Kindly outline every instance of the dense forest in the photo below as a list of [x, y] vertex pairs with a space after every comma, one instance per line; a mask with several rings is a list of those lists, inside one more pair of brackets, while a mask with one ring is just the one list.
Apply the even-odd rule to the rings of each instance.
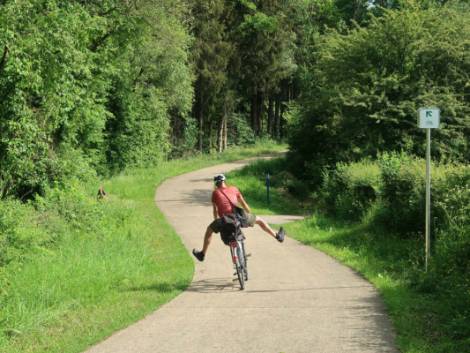
[[13, 1], [0, 1], [0, 196], [27, 199], [64, 180], [96, 173], [106, 175], [133, 166], [155, 165], [162, 160], [200, 151], [222, 151], [229, 145], [252, 143], [257, 137], [290, 138], [293, 166], [314, 183], [320, 167], [346, 160], [355, 160], [387, 150], [404, 150], [418, 154], [424, 137], [415, 125], [417, 107], [428, 104], [441, 106], [445, 128], [436, 135], [436, 155], [441, 158], [469, 161], [469, 8], [466, 1], [396, 0], [389, 1], [299, 0], [282, 1], [262, 0], [151, 0], [61, 1], [47, 0]]

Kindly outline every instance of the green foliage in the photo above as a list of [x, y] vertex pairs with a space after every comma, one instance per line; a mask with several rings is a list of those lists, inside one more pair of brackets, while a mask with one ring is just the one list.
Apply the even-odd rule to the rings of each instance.
[[[470, 193], [470, 169], [469, 165], [447, 164], [435, 164], [432, 170], [432, 199], [431, 209], [433, 238], [433, 249], [429, 273], [422, 273], [422, 251], [418, 261], [407, 270], [408, 286], [418, 292], [432, 297], [436, 303], [429, 314], [436, 321], [433, 325], [449, 341], [439, 347], [439, 352], [454, 351], [450, 347], [458, 347], [465, 346], [469, 331], [466, 322], [470, 316], [468, 292], [470, 288], [470, 283], [467, 274], [470, 269], [470, 221], [469, 217]], [[365, 162], [346, 164], [338, 164], [335, 170], [325, 174], [321, 195], [326, 208], [331, 214], [344, 220], [356, 219], [368, 212], [370, 216], [364, 219], [377, 229], [391, 233], [396, 242], [419, 240], [423, 248], [423, 239], [425, 211], [425, 162], [421, 159], [401, 153], [385, 153], [377, 163]], [[372, 206], [371, 198], [365, 197], [363, 191], [364, 184], [370, 190], [374, 190], [375, 201]], [[410, 255], [402, 253], [398, 256], [405, 258]], [[412, 249], [417, 253], [415, 244]], [[353, 186], [360, 186], [359, 191]]]
[[339, 161], [350, 162], [385, 151], [404, 151], [423, 156], [424, 132], [416, 127], [416, 112], [419, 107], [431, 105], [440, 106], [442, 113], [442, 127], [433, 133], [434, 153], [439, 159], [469, 161], [469, 119], [468, 84], [470, 68], [468, 58], [469, 11], [451, 5], [442, 7], [431, 7], [425, 10], [412, 6], [399, 10], [385, 10], [381, 17], [372, 18], [367, 27], [355, 27], [344, 34], [337, 31], [330, 31], [317, 42], [315, 54], [315, 65], [310, 68], [304, 79], [312, 83], [310, 91], [304, 93], [299, 103], [298, 116], [291, 125], [290, 144], [299, 168], [301, 162], [306, 166], [306, 178], [312, 178], [317, 186], [319, 172], [323, 166], [332, 166]]
[[[414, 237], [424, 231], [425, 203], [425, 161], [416, 157], [401, 153], [384, 153], [377, 162], [373, 162], [368, 159], [351, 163], [338, 163], [333, 170], [324, 170], [322, 186], [319, 191], [317, 197], [321, 205], [328, 214], [344, 220], [357, 220], [371, 212], [372, 221], [383, 226], [388, 230], [399, 234]], [[433, 228], [437, 234], [443, 233], [452, 234], [450, 241], [459, 241], [467, 236], [469, 222], [468, 215], [470, 175], [469, 166], [456, 164], [433, 164], [432, 171], [432, 204]]]
[[[391, 230], [412, 235], [418, 232], [422, 233], [424, 229], [422, 222], [416, 222], [424, 219], [425, 205], [425, 161], [403, 154], [384, 154], [380, 161], [380, 165], [383, 188], [381, 192], [382, 209], [377, 219]], [[452, 235], [453, 240], [461, 239], [468, 230], [468, 211], [470, 176], [470, 169], [467, 165], [437, 164], [432, 167], [432, 203], [433, 227], [437, 233], [444, 232]]]
[[[45, 213], [44, 217], [40, 217], [34, 212], [34, 208], [29, 205], [22, 205], [20, 202], [12, 200], [6, 200], [0, 203], [0, 267], [4, 266], [13, 261], [19, 261], [25, 258], [31, 250], [39, 250], [45, 246], [49, 246], [54, 240], [54, 235], [47, 232], [47, 228], [39, 227], [45, 225], [55, 217]], [[30, 222], [24, 222], [27, 218]]]
[[[228, 15], [229, 7], [223, 0], [214, 1], [204, 0], [199, 0], [194, 2], [191, 10], [194, 18], [193, 28], [195, 39], [192, 52], [195, 65], [196, 76], [195, 89], [194, 116], [197, 121], [199, 129], [198, 143], [201, 153], [205, 146], [212, 149], [214, 126], [219, 130], [223, 119], [227, 118], [228, 109], [226, 102], [230, 86], [228, 80], [228, 67], [234, 51], [233, 43], [229, 39], [227, 24], [225, 19]], [[223, 144], [220, 140], [219, 146]]]
[[[188, 52], [191, 39], [183, 22], [184, 9], [179, 2], [170, 9], [167, 2], [139, 1], [132, 5], [116, 0], [89, 2], [36, 0], [27, 2], [6, 1], [0, 5], [0, 109], [0, 197], [15, 195], [23, 199], [30, 198], [36, 193], [42, 193], [49, 185], [92, 170], [104, 173], [109, 169], [120, 169], [133, 165], [154, 164], [166, 157], [170, 150], [170, 127], [174, 121], [185, 117], [191, 108], [192, 96], [192, 76]], [[80, 169], [70, 166], [78, 162]]]
[[423, 223], [417, 220], [424, 220], [425, 210], [425, 163], [421, 160], [409, 156], [404, 154], [384, 154], [380, 160], [380, 164], [383, 182], [382, 198], [383, 202], [382, 214], [380, 214], [380, 221], [392, 230], [404, 233], [413, 234], [424, 230]]
[[244, 117], [239, 114], [234, 114], [229, 121], [228, 126], [229, 124], [229, 140], [232, 144], [237, 145], [247, 145], [255, 143], [255, 136], [254, 132], [249, 125], [247, 121]]
[[382, 188], [381, 172], [378, 165], [369, 161], [362, 161], [355, 163], [347, 164], [341, 163], [337, 164], [335, 169], [330, 171], [325, 170], [323, 174], [323, 182], [320, 191], [322, 204], [324, 208], [330, 215], [339, 217], [346, 220], [359, 220], [371, 207], [373, 203], [379, 199]]
[[434, 207], [440, 220], [443, 224], [442, 229], [448, 231], [446, 236], [450, 236], [453, 240], [458, 241], [462, 240], [469, 234], [470, 222], [470, 166], [455, 165], [445, 166], [445, 177], [442, 177], [433, 182], [433, 191]]
[[[119, 170], [131, 166], [155, 165], [166, 157], [171, 150], [170, 130], [178, 121], [183, 120], [191, 107], [192, 95], [192, 74], [189, 65], [189, 52], [190, 38], [177, 15], [170, 14], [165, 3], [157, 4], [147, 1], [143, 1], [130, 13], [135, 23], [134, 31], [138, 38], [127, 38], [126, 49], [117, 62], [118, 67], [111, 77], [113, 83], [108, 108], [113, 115], [107, 122], [106, 131], [108, 139], [107, 159], [112, 168]], [[179, 138], [186, 133], [184, 127], [180, 130], [173, 132]]]
[[235, 29], [237, 37], [237, 43], [239, 50], [239, 55], [243, 56], [243, 61], [240, 66], [240, 73], [243, 83], [248, 89], [251, 94], [259, 92], [268, 93], [277, 91], [277, 86], [284, 79], [288, 78], [296, 69], [295, 63], [293, 58], [294, 50], [293, 40], [295, 36], [290, 27], [286, 17], [289, 6], [262, 1], [256, 10], [250, 8], [244, 15], [243, 19]]
[[105, 114], [104, 110], [96, 101], [95, 96], [103, 92], [100, 86], [101, 81], [98, 76], [93, 83], [85, 79], [91, 77], [94, 66], [94, 57], [92, 52], [88, 50], [89, 40], [87, 28], [95, 26], [93, 19], [79, 6], [67, 3], [60, 6], [54, 1], [48, 2], [38, 0], [30, 2], [8, 2], [2, 6], [0, 17], [0, 26], [5, 34], [0, 39], [0, 47], [9, 48], [3, 69], [0, 73], [0, 94], [2, 98], [0, 105], [1, 126], [0, 143], [0, 168], [2, 172], [2, 196], [13, 194], [23, 197], [44, 189], [64, 156], [61, 152], [64, 148], [79, 149], [87, 153], [89, 159], [96, 162], [99, 158], [97, 149], [103, 140], [99, 132], [103, 127]]

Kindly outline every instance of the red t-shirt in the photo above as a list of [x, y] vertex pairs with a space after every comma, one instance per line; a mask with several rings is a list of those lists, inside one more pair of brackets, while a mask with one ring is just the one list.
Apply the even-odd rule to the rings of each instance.
[[212, 202], [216, 204], [219, 217], [221, 217], [226, 214], [233, 212], [232, 207], [233, 209], [232, 205], [228, 199], [234, 204], [237, 205], [238, 203], [238, 197], [241, 195], [239, 189], [233, 186], [222, 188], [218, 188], [212, 192]]

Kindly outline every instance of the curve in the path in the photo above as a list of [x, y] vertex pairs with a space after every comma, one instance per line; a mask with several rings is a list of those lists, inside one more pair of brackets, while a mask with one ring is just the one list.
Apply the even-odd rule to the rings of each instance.
[[[249, 259], [250, 278], [245, 291], [240, 291], [233, 279], [233, 270], [230, 260], [228, 250], [218, 238], [214, 237], [205, 261], [197, 264], [193, 281], [188, 290], [141, 321], [119, 332], [86, 352], [91, 353], [145, 353], [168, 352], [200, 353], [261, 352], [277, 353], [281, 352], [330, 353], [395, 353], [394, 335], [380, 298], [373, 286], [353, 271], [324, 254], [289, 238], [282, 245], [256, 227], [245, 231], [247, 251], [253, 255]], [[208, 168], [169, 179], [160, 186], [156, 193], [156, 203], [179, 234], [188, 250], [201, 247], [204, 231], [212, 216], [210, 201], [212, 175], [241, 167], [244, 163], [236, 162]]]

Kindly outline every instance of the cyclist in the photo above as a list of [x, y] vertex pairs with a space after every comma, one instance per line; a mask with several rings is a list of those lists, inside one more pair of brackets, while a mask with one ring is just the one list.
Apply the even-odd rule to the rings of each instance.
[[216, 187], [212, 194], [212, 200], [214, 221], [207, 227], [204, 238], [203, 248], [200, 252], [193, 248], [192, 254], [200, 261], [204, 261], [204, 259], [211, 241], [213, 232], [219, 233], [224, 225], [223, 216], [233, 212], [233, 205], [240, 204], [247, 213], [246, 226], [253, 227], [255, 223], [260, 226], [264, 231], [276, 239], [280, 242], [283, 242], [285, 237], [285, 231], [281, 226], [277, 233], [261, 218], [251, 213], [250, 214], [250, 209], [239, 190], [234, 186], [227, 186], [226, 182], [226, 178], [224, 174], [219, 174], [214, 177], [214, 182]]

